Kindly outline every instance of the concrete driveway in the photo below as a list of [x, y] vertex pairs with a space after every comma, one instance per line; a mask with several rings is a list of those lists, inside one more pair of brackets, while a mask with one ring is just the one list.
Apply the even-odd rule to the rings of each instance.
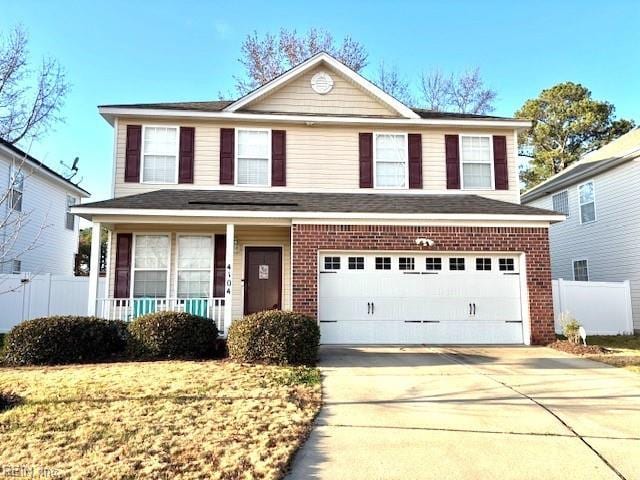
[[501, 479], [640, 479], [640, 375], [595, 362], [574, 358], [547, 348], [526, 347], [410, 348], [361, 348], [334, 347], [323, 349], [321, 354], [325, 403], [310, 437], [294, 460], [289, 479], [403, 479]]

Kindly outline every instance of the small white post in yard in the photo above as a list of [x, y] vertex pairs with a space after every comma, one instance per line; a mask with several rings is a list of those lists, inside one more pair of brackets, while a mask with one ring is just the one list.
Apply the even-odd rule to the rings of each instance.
[[101, 222], [92, 222], [92, 229], [90, 262], [90, 264], [88, 298], [88, 307], [87, 312], [90, 317], [96, 314], [96, 306], [98, 294], [98, 290], [100, 267], [100, 246], [101, 226]]
[[234, 244], [235, 245], [235, 224], [226, 224], [226, 230], [225, 275], [225, 285], [224, 324], [224, 331], [227, 332], [232, 320], [232, 296], [233, 274]]

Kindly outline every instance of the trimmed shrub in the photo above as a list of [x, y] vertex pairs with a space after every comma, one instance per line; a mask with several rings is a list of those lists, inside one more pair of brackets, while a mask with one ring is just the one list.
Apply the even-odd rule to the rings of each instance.
[[274, 310], [252, 314], [235, 321], [231, 325], [228, 332], [227, 347], [231, 358], [238, 361], [283, 365], [314, 365], [317, 361], [320, 332], [317, 322], [312, 318], [293, 312]]
[[212, 320], [182, 312], [156, 312], [139, 317], [129, 324], [129, 330], [131, 337], [130, 352], [135, 355], [151, 358], [210, 358], [216, 355], [218, 330], [215, 324]]
[[51, 316], [25, 321], [14, 327], [10, 331], [4, 338], [4, 362], [13, 365], [47, 365], [102, 361], [123, 353], [126, 347], [128, 334], [126, 324], [120, 321], [110, 321], [93, 317], [59, 316]]

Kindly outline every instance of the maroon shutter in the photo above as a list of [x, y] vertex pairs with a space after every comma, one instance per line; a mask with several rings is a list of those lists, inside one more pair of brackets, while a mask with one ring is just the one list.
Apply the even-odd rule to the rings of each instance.
[[232, 128], [220, 128], [220, 184], [227, 184], [234, 185], [234, 170], [235, 130]]
[[132, 233], [120, 233], [116, 235], [116, 258], [115, 265], [114, 288], [114, 298], [128, 298], [130, 294], [131, 266], [132, 244]]
[[423, 187], [422, 170], [422, 141], [421, 134], [408, 134], [408, 150], [409, 172], [409, 188], [414, 189], [419, 189]]
[[225, 272], [226, 250], [226, 235], [215, 235], [214, 240], [214, 285], [213, 296], [219, 298], [225, 296]]
[[508, 190], [508, 174], [507, 157], [506, 136], [493, 136], [494, 173], [495, 175], [495, 190]]
[[360, 188], [373, 188], [373, 133], [359, 133], [359, 164], [360, 184]]
[[125, 154], [125, 182], [133, 182], [138, 183], [140, 180], [141, 141], [142, 131], [141, 125], [127, 125], [127, 130]]
[[447, 189], [460, 189], [460, 174], [459, 151], [459, 139], [458, 135], [445, 135], [445, 149], [446, 167]]
[[193, 183], [194, 179], [195, 134], [195, 127], [180, 127], [179, 162], [179, 183]]
[[272, 186], [286, 186], [286, 130], [274, 130], [271, 132], [272, 138]]

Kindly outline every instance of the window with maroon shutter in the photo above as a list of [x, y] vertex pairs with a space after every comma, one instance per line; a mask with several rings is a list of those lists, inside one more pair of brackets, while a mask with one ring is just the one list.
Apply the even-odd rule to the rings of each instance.
[[234, 185], [234, 166], [235, 144], [235, 130], [232, 128], [220, 128], [220, 184], [225, 185]]
[[445, 148], [446, 170], [446, 175], [447, 189], [460, 189], [460, 174], [459, 151], [459, 139], [458, 135], [445, 135]]
[[272, 130], [271, 134], [272, 152], [272, 186], [286, 186], [286, 130]]
[[373, 188], [373, 133], [359, 133], [359, 164], [360, 188]]
[[140, 179], [141, 148], [142, 126], [140, 125], [127, 125], [126, 136], [125, 159], [125, 182], [133, 182], [138, 183]]
[[195, 145], [195, 127], [180, 127], [179, 150], [179, 183], [194, 183], [194, 167]]
[[131, 266], [132, 246], [132, 233], [118, 233], [116, 236], [116, 256], [114, 282], [114, 298], [128, 298], [130, 294]]
[[506, 136], [493, 136], [494, 173], [495, 177], [495, 190], [508, 190], [508, 168], [507, 157]]
[[408, 134], [408, 148], [409, 170], [409, 188], [414, 189], [419, 189], [423, 187], [422, 170], [422, 138], [421, 134]]
[[225, 295], [225, 276], [226, 246], [226, 235], [219, 234], [214, 237], [214, 283], [213, 296], [217, 298], [224, 297]]

